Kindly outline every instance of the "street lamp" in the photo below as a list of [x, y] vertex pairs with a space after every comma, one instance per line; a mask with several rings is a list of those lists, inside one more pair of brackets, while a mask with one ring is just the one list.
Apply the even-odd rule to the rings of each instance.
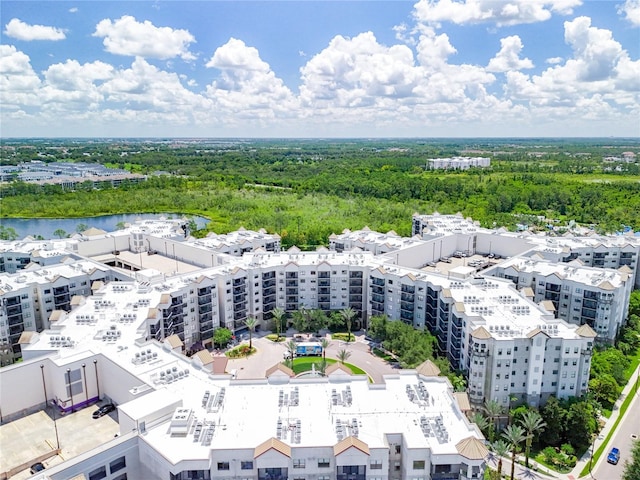
[[97, 394], [97, 398], [98, 402], [100, 400], [100, 396], [99, 381], [98, 376], [97, 359], [94, 359], [93, 361], [95, 372], [96, 380]]
[[[40, 364], [42, 380], [45, 399], [45, 411], [49, 404], [44, 373], [44, 365]], [[53, 408], [53, 415], [54, 427], [56, 439], [56, 445], [58, 450], [60, 449], [60, 445], [59, 441], [56, 418], [56, 405]], [[52, 403], [53, 406], [53, 400]]]
[[82, 363], [83, 374], [84, 380], [85, 394], [86, 402], [85, 406], [88, 406], [88, 399], [89, 401], [88, 394], [87, 382], [86, 373], [86, 364], [84, 363]]
[[67, 368], [66, 372], [67, 376], [67, 381], [69, 390], [69, 394], [71, 403], [71, 413], [74, 413], [74, 406], [72, 389], [71, 380], [71, 374], [70, 376], [71, 369]]

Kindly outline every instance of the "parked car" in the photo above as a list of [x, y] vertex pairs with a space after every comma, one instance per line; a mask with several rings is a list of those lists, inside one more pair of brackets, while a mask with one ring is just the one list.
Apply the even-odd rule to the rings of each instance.
[[102, 406], [97, 410], [93, 412], [92, 417], [95, 419], [99, 418], [106, 415], [111, 412], [116, 410], [116, 406], [114, 404], [110, 403]]
[[30, 466], [30, 472], [31, 474], [35, 474], [44, 470], [45, 470], [45, 466], [40, 462], [38, 462]]
[[609, 453], [607, 457], [607, 462], [611, 464], [615, 465], [619, 462], [620, 456], [620, 452], [618, 448], [614, 447], [613, 447]]

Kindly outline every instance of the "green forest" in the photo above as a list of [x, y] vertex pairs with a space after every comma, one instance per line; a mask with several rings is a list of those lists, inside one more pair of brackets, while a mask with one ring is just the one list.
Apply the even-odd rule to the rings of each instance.
[[[297, 245], [307, 249], [327, 243], [329, 234], [366, 226], [382, 232], [393, 230], [402, 235], [409, 235], [411, 213], [458, 213], [473, 217], [485, 226], [501, 225], [514, 230], [518, 224], [544, 230], [549, 222], [561, 226], [571, 221], [606, 232], [620, 231], [625, 225], [640, 230], [640, 174], [637, 163], [610, 163], [602, 160], [629, 150], [638, 152], [638, 140], [597, 141], [505, 140], [402, 140], [374, 141], [268, 140], [170, 143], [148, 142], [3, 143], [3, 166], [31, 160], [96, 162], [150, 176], [146, 182], [96, 190], [90, 183], [68, 192], [55, 185], [40, 186], [14, 181], [2, 184], [1, 216], [22, 217], [76, 217], [118, 213], [149, 213], [170, 212], [202, 215], [212, 220], [206, 230], [224, 234], [241, 226], [250, 229], [264, 228], [282, 236], [284, 246]], [[491, 157], [491, 168], [460, 171], [428, 170], [428, 159], [457, 155]]]

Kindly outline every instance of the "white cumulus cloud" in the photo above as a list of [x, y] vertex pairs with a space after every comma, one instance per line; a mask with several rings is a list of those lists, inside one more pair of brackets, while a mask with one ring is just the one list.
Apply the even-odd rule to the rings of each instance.
[[207, 87], [206, 92], [207, 97], [213, 100], [224, 111], [233, 111], [247, 117], [255, 115], [257, 119], [279, 115], [291, 115], [296, 108], [296, 100], [293, 94], [275, 74], [267, 63], [260, 58], [259, 51], [255, 48], [247, 45], [241, 40], [231, 38], [226, 44], [218, 48], [205, 66], [221, 70], [220, 76]]
[[30, 25], [16, 18], [12, 18], [5, 26], [4, 34], [8, 36], [23, 41], [43, 40], [56, 41], [66, 39], [65, 30], [56, 27], [40, 25]]
[[195, 38], [189, 31], [180, 29], [173, 29], [169, 27], [157, 27], [148, 21], [138, 22], [134, 17], [126, 15], [114, 21], [106, 18], [97, 24], [93, 36], [104, 38], [103, 43], [106, 51], [114, 54], [147, 58], [154, 58], [164, 60], [180, 56], [183, 60], [192, 60], [196, 57], [188, 49], [189, 45], [195, 42]]
[[565, 15], [572, 14], [573, 8], [582, 4], [582, 0], [508, 0], [504, 1], [488, 0], [419, 0], [414, 6], [414, 16], [420, 22], [438, 26], [445, 21], [459, 24], [491, 23], [501, 26], [534, 23], [548, 20], [555, 13]]
[[609, 77], [614, 66], [622, 52], [622, 46], [612, 38], [612, 31], [591, 26], [591, 18], [582, 16], [564, 24], [565, 28], [565, 40], [573, 49], [578, 69], [578, 79], [583, 80], [600, 80]]
[[623, 5], [619, 6], [618, 11], [619, 14], [624, 15], [625, 19], [635, 26], [640, 26], [640, 0], [626, 0]]
[[515, 35], [500, 39], [501, 49], [488, 63], [487, 70], [491, 72], [504, 72], [514, 70], [530, 69], [534, 67], [533, 63], [529, 58], [520, 59], [520, 54], [523, 48], [522, 42], [519, 36]]

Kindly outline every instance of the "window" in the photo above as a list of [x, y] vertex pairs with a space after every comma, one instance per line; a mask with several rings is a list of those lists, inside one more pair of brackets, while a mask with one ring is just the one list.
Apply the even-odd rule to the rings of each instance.
[[218, 462], [217, 465], [217, 470], [229, 471], [229, 462]]
[[371, 460], [370, 463], [370, 468], [373, 470], [382, 469], [382, 461], [380, 460]]
[[294, 459], [293, 462], [293, 468], [305, 468], [305, 460], [303, 459]]
[[90, 472], [89, 473], [89, 480], [99, 480], [105, 478], [106, 478], [107, 475], [105, 466], [102, 466]]
[[330, 476], [320, 476], [319, 475], [318, 480], [330, 480]]
[[109, 467], [111, 475], [112, 474], [126, 467], [126, 460], [124, 456], [123, 456], [111, 462], [110, 461]]
[[253, 461], [241, 461], [241, 469], [244, 470], [253, 470]]
[[395, 445], [395, 452], [396, 454], [400, 454], [401, 452], [401, 445]]
[[122, 473], [122, 474], [117, 476], [112, 479], [114, 480], [127, 480], [127, 473]]
[[425, 468], [425, 461], [423, 460], [414, 460], [413, 463], [413, 469], [416, 470], [424, 470]]
[[84, 391], [82, 382], [82, 378], [81, 373], [79, 368], [75, 370], [70, 370], [69, 372], [65, 372], [65, 380], [67, 393], [69, 397], [80, 394]]
[[318, 461], [318, 468], [326, 468], [330, 467], [330, 459], [326, 458], [319, 458]]

